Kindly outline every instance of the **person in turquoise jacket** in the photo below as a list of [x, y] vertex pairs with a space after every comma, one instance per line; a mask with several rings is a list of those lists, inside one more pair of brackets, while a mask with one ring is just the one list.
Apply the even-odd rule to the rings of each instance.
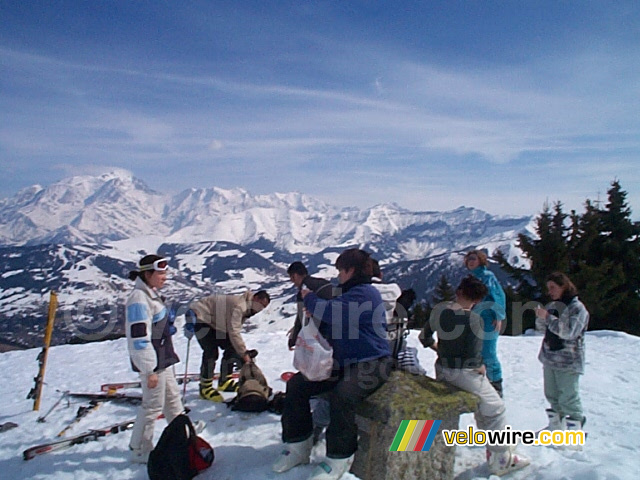
[[474, 311], [480, 314], [483, 320], [483, 327], [484, 335], [482, 349], [483, 362], [486, 367], [486, 373], [489, 380], [501, 397], [503, 396], [503, 386], [502, 369], [497, 353], [497, 341], [502, 328], [502, 323], [506, 316], [506, 300], [505, 293], [495, 275], [487, 268], [488, 264], [487, 256], [483, 251], [472, 250], [465, 255], [464, 260], [465, 266], [469, 269], [471, 274], [483, 282], [488, 289], [488, 293], [482, 302], [474, 307]]

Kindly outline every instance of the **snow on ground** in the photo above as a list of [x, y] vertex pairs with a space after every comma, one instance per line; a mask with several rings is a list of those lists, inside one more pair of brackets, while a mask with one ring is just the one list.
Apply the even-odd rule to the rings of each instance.
[[[129, 463], [127, 450], [130, 430], [27, 461], [22, 461], [22, 450], [50, 440], [73, 418], [78, 407], [86, 402], [61, 403], [43, 424], [35, 420], [48, 411], [59, 397], [62, 390], [98, 392], [102, 383], [135, 380], [137, 376], [130, 370], [125, 339], [90, 344], [57, 346], [50, 351], [40, 412], [32, 411], [33, 401], [25, 399], [37, 370], [38, 349], [0, 353], [0, 402], [3, 406], [0, 421], [18, 423], [19, 427], [0, 434], [0, 477], [11, 479], [147, 479], [145, 467]], [[530, 467], [508, 477], [515, 479], [637, 479], [640, 463], [640, 372], [636, 367], [640, 338], [616, 332], [592, 332], [587, 335], [587, 369], [582, 381], [582, 397], [587, 419], [588, 443], [582, 452], [530, 446], [518, 448], [533, 460]], [[214, 446], [216, 458], [213, 466], [197, 478], [223, 480], [306, 479], [313, 465], [298, 467], [284, 474], [271, 473], [271, 463], [280, 450], [280, 417], [270, 413], [253, 414], [232, 412], [224, 405], [198, 399], [197, 383], [190, 383], [187, 389], [187, 405], [191, 407], [191, 419], [206, 421], [207, 427], [202, 435]], [[501, 337], [498, 350], [503, 364], [508, 415], [512, 428], [537, 430], [546, 425], [541, 366], [536, 359], [541, 336]], [[245, 335], [247, 346], [259, 350], [258, 363], [275, 391], [284, 390], [284, 384], [279, 378], [281, 371], [292, 370], [292, 353], [286, 349], [285, 329], [262, 328], [258, 327]], [[106, 403], [83, 419], [67, 435], [72, 435], [93, 427], [105, 426], [135, 417], [135, 407]], [[458, 479], [488, 478], [489, 474], [484, 465], [484, 448], [458, 447], [456, 455], [456, 475]], [[434, 353], [418, 345], [417, 332], [412, 332], [408, 343], [418, 347], [421, 364], [433, 375]], [[193, 340], [190, 347], [189, 371], [198, 372], [201, 349]], [[176, 351], [185, 359], [187, 343], [180, 333], [175, 336]], [[314, 449], [312, 460], [318, 461], [323, 456], [324, 442]], [[463, 415], [460, 424], [461, 430], [474, 423], [472, 415]], [[156, 441], [167, 422], [158, 420], [156, 430]], [[176, 365], [177, 374], [184, 373], [184, 363]], [[343, 479], [354, 480], [355, 476], [348, 474]], [[288, 326], [288, 320], [276, 322]]]

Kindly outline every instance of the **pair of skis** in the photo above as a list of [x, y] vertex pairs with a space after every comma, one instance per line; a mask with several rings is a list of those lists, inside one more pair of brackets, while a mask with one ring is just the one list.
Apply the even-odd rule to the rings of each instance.
[[[114, 434], [128, 430], [134, 426], [135, 418], [124, 422], [119, 423], [103, 428], [92, 429], [74, 436], [59, 440], [31, 447], [23, 451], [23, 459], [26, 461], [44, 454], [60, 450], [76, 445], [98, 440], [102, 437], [112, 434]], [[164, 414], [160, 414], [157, 419], [165, 418]], [[185, 407], [185, 413], [189, 413], [190, 409]]]
[[94, 393], [72, 392], [68, 393], [69, 397], [81, 399], [98, 402], [109, 401], [117, 403], [126, 403], [134, 405], [139, 405], [142, 401], [142, 397], [141, 395], [112, 392]]
[[[92, 441], [96, 441], [105, 436], [129, 430], [134, 424], [134, 419], [115, 424], [104, 428], [92, 429], [74, 436], [43, 444], [31, 447], [23, 451], [23, 458], [25, 461], [30, 460], [38, 456], [67, 448], [74, 445], [86, 443]], [[132, 403], [138, 403], [142, 400], [140, 396], [119, 393], [115, 393], [118, 389], [131, 388], [135, 388], [140, 386], [140, 382], [126, 382], [122, 383], [117, 383], [105, 384], [101, 387], [102, 393], [80, 393], [64, 392], [62, 398], [55, 404], [57, 405], [63, 398], [68, 397], [82, 398], [91, 400], [95, 402], [106, 401], [122, 401]], [[284, 372], [281, 377], [283, 381], [287, 381], [295, 372]], [[187, 376], [188, 381], [191, 376], [193, 381], [200, 378], [195, 374]], [[82, 415], [76, 418], [82, 418]], [[68, 426], [63, 432], [69, 428]]]
[[130, 420], [119, 423], [104, 428], [92, 429], [77, 435], [67, 438], [35, 446], [24, 450], [22, 458], [26, 461], [41, 455], [70, 447], [74, 445], [86, 443], [92, 441], [96, 441], [105, 436], [118, 433], [129, 429], [134, 425], [134, 420]]
[[65, 436], [67, 432], [77, 424], [83, 418], [93, 411], [97, 410], [100, 406], [102, 402], [99, 402], [93, 399], [88, 406], [80, 406], [77, 411], [76, 416], [66, 425], [64, 429], [60, 431], [57, 435], [57, 437], [61, 437]]
[[[107, 393], [118, 391], [116, 390], [135, 388], [141, 388], [141, 381], [132, 381], [130, 382], [108, 383], [102, 384], [100, 390]], [[187, 383], [194, 381], [199, 381], [201, 375], [194, 373], [190, 374], [186, 374], [186, 379]], [[178, 384], [184, 384], [185, 376], [181, 376], [176, 378]], [[214, 379], [218, 379], [218, 375], [214, 375]]]
[[40, 403], [48, 353], [50, 347], [55, 319], [57, 304], [57, 293], [51, 290], [47, 322], [45, 330], [44, 344], [43, 348], [37, 357], [38, 367], [38, 372], [34, 380], [34, 386], [28, 393], [26, 398], [34, 400], [33, 410], [35, 411], [39, 410]]
[[[67, 448], [75, 445], [97, 440], [106, 435], [113, 434], [130, 429], [134, 423], [134, 419], [112, 425], [104, 428], [92, 429], [74, 436], [46, 443], [29, 448], [23, 451], [23, 458], [25, 461], [44, 454]], [[103, 402], [108, 401], [122, 402], [132, 404], [138, 404], [142, 402], [142, 397], [138, 395], [130, 395], [119, 393], [112, 394], [106, 393], [77, 393], [65, 391], [60, 399], [54, 406], [58, 405], [63, 398], [78, 398], [91, 401], [89, 406], [81, 406], [72, 421], [62, 430], [57, 435], [57, 437], [62, 437], [85, 416], [92, 411], [98, 408]], [[38, 419], [39, 422], [44, 422], [46, 416], [52, 411], [50, 410], [45, 416]]]

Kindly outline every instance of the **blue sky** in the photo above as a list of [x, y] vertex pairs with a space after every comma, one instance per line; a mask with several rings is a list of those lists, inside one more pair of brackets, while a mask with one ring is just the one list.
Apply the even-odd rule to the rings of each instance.
[[393, 201], [412, 210], [449, 210], [465, 204], [497, 214], [536, 214], [545, 201], [562, 201], [567, 209], [581, 209], [585, 199], [604, 199], [611, 181], [619, 178], [637, 219], [640, 201], [640, 2], [540, 1], [184, 1], [0, 1], [0, 161], [7, 174], [0, 176], [0, 199], [36, 182], [45, 185], [68, 176], [97, 173], [113, 168], [126, 168], [156, 191], [177, 192], [188, 187], [242, 187], [255, 194], [300, 191], [337, 205], [363, 207]]

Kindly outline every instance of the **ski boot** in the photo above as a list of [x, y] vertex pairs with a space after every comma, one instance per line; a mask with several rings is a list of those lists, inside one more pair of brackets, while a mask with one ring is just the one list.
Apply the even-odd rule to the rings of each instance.
[[213, 379], [201, 379], [199, 389], [200, 398], [211, 401], [216, 402], [223, 402], [224, 400], [223, 396], [219, 392], [218, 390], [213, 387]]

